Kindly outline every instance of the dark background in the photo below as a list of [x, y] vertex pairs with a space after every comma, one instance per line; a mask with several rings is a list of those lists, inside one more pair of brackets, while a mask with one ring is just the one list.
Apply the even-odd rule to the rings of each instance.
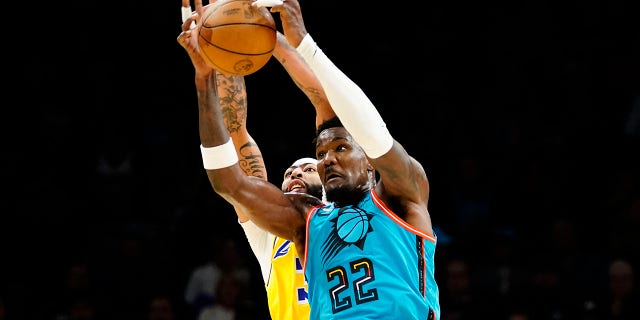
[[[612, 299], [608, 269], [612, 261], [623, 258], [637, 271], [639, 264], [640, 234], [640, 20], [630, 1], [403, 2], [326, 2], [301, 1], [308, 30], [327, 55], [368, 94], [381, 113], [394, 137], [425, 167], [431, 183], [430, 214], [440, 236], [436, 270], [441, 289], [442, 319], [466, 319], [488, 314], [504, 319], [520, 310], [532, 319], [615, 319], [608, 311]], [[193, 70], [187, 55], [176, 41], [180, 28], [179, 3], [131, 1], [125, 4], [99, 3], [64, 4], [45, 2], [23, 9], [6, 42], [7, 84], [2, 131], [2, 179], [4, 186], [0, 225], [0, 311], [4, 305], [6, 319], [63, 319], [80, 300], [95, 311], [92, 319], [149, 319], [147, 309], [151, 296], [169, 296], [176, 319], [195, 319], [196, 310], [182, 299], [187, 278], [222, 239], [233, 238], [254, 278], [246, 293], [254, 319], [267, 319], [266, 300], [257, 266], [229, 205], [212, 192], [201, 164]], [[262, 149], [272, 181], [279, 186], [282, 170], [298, 157], [313, 155], [313, 108], [274, 59], [262, 69], [246, 78], [249, 101], [249, 130]], [[638, 280], [624, 279], [634, 285], [625, 308], [637, 308]], [[69, 285], [69, 274], [82, 268], [83, 285]], [[466, 271], [456, 274], [453, 268], [460, 260]], [[461, 277], [470, 281], [466, 286], [458, 283]]]

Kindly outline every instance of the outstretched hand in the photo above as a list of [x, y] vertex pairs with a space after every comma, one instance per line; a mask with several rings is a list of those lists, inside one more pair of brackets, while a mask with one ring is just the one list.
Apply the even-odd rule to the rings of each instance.
[[[212, 0], [208, 5], [203, 5], [203, 0], [194, 0], [195, 9], [188, 18], [183, 14], [183, 22], [181, 28], [181, 32], [177, 38], [178, 43], [186, 50], [194, 66], [197, 76], [208, 76], [214, 69], [207, 64], [201, 55], [199, 46], [198, 45], [198, 29], [201, 23], [201, 17], [208, 6], [213, 4], [216, 0]], [[182, 8], [190, 8], [190, 0], [182, 0]]]
[[307, 32], [303, 19], [300, 6], [298, 0], [282, 0], [282, 4], [273, 5], [270, 10], [273, 14], [276, 12], [280, 14], [280, 19], [282, 24], [283, 32], [289, 44], [295, 48], [297, 48]]

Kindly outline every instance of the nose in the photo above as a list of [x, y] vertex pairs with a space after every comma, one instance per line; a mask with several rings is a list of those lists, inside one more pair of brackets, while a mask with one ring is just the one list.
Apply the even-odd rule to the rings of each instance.
[[298, 178], [302, 177], [303, 172], [301, 167], [295, 167], [292, 172], [290, 177], [293, 179], [294, 178]]
[[325, 167], [329, 167], [336, 163], [336, 159], [335, 155], [332, 151], [328, 151], [324, 156], [322, 159], [321, 164]]

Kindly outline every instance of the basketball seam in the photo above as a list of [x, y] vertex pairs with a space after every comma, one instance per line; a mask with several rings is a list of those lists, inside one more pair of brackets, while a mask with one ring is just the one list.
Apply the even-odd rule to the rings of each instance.
[[[242, 21], [242, 17], [236, 17], [236, 21], [230, 16], [221, 24], [207, 24], [208, 20], [215, 15], [225, 15], [227, 8], [233, 8], [233, 10], [243, 10], [245, 19], [250, 18], [246, 14], [252, 0], [222, 0], [220, 4], [207, 11], [202, 24], [198, 33], [199, 45], [202, 50], [202, 54], [210, 65], [225, 73], [246, 75], [256, 71], [264, 65], [263, 61], [257, 62], [253, 60], [272, 55], [275, 49], [275, 45], [266, 48], [262, 46], [256, 47], [247, 43], [251, 49], [250, 51], [261, 51], [252, 53], [236, 51], [239, 50], [245, 50], [239, 48], [233, 49], [226, 48], [222, 46], [230, 46], [234, 48], [235, 45], [227, 42], [235, 39], [230, 39], [223, 40], [215, 37], [211, 38], [213, 34], [219, 32], [215, 28], [222, 27], [230, 27], [237, 26], [243, 28], [261, 28], [255, 31], [261, 33], [272, 33], [266, 37], [273, 37], [274, 43], [277, 41], [276, 36], [277, 30], [274, 19], [269, 15], [266, 15], [262, 12], [258, 12], [257, 16], [251, 16], [253, 21]], [[230, 65], [227, 65], [227, 59], [234, 59], [230, 57], [222, 58], [222, 65], [213, 58], [219, 54], [230, 55], [237, 55], [243, 57], [233, 62], [229, 60]], [[240, 63], [249, 63], [250, 68], [254, 70], [249, 73], [247, 67], [238, 67]], [[212, 48], [211, 57], [205, 47]], [[224, 42], [217, 45], [216, 41]], [[206, 35], [202, 33], [211, 33], [211, 35]], [[242, 38], [236, 40], [242, 42]], [[258, 63], [258, 69], [254, 64]], [[237, 5], [240, 1], [242, 5]], [[216, 49], [219, 53], [215, 53]]]
[[258, 56], [268, 54], [272, 52], [273, 52], [273, 50], [269, 50], [264, 52], [254, 53], [239, 52], [227, 49], [219, 46], [209, 41], [204, 37], [200, 35], [199, 34], [199, 38], [203, 40], [210, 45], [226, 52], [242, 55], [251, 56]]
[[212, 25], [202, 25], [201, 28], [208, 29], [213, 29], [219, 27], [229, 26], [240, 25], [245, 25], [256, 26], [260, 27], [267, 28], [273, 31], [276, 31], [276, 28], [262, 24], [258, 23], [242, 22], [231, 22], [233, 23], [228, 23]]

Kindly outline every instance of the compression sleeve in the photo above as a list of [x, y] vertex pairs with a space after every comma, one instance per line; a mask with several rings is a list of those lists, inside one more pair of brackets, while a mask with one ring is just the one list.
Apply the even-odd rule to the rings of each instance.
[[385, 123], [371, 101], [358, 86], [339, 69], [331, 61], [316, 44], [307, 32], [297, 49], [308, 64], [320, 82], [334, 111], [344, 126], [354, 138], [356, 142], [362, 146], [366, 154], [371, 158], [377, 158], [388, 152], [393, 144], [393, 139], [388, 130]]

